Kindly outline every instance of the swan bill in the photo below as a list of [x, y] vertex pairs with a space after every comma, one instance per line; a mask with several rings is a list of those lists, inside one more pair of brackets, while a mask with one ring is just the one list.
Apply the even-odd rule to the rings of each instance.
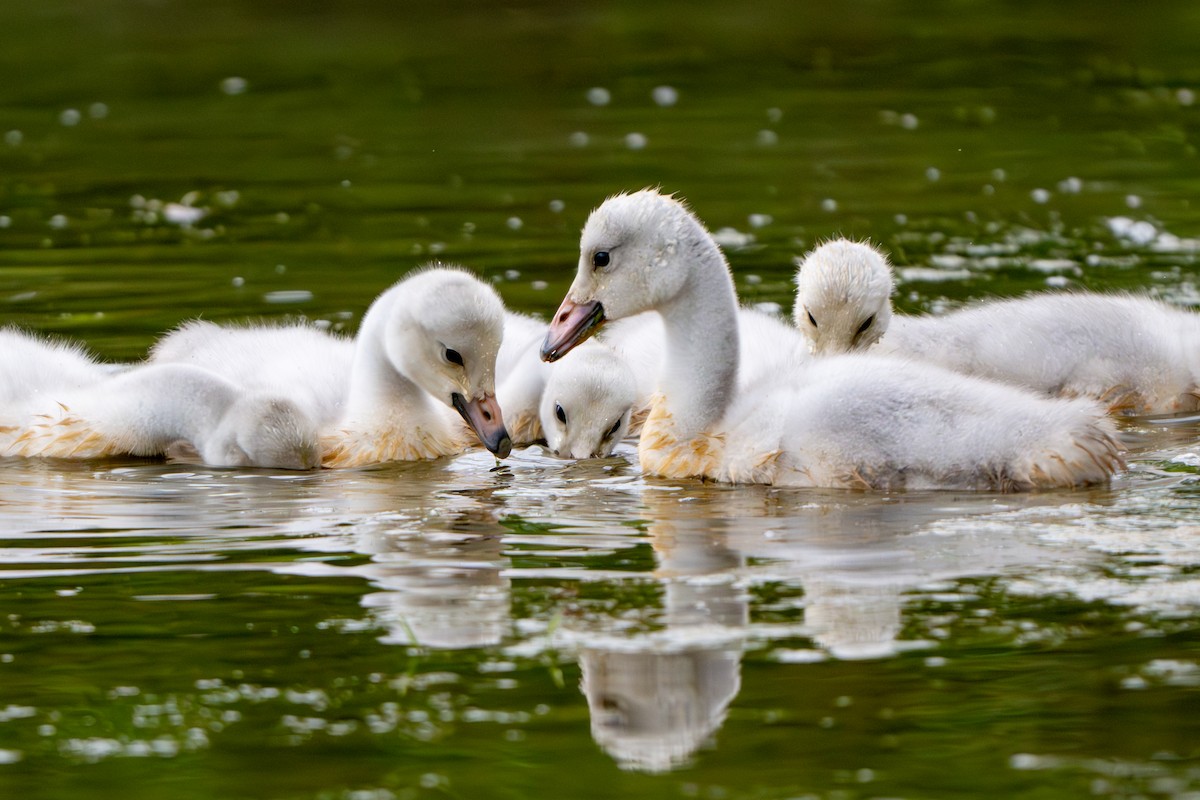
[[606, 320], [603, 307], [599, 301], [576, 303], [568, 298], [564, 300], [555, 315], [549, 328], [541, 350], [542, 361], [554, 362], [566, 355], [569, 351], [595, 334]]
[[502, 413], [494, 395], [485, 395], [480, 399], [467, 401], [461, 393], [453, 393], [452, 398], [452, 405], [474, 432], [485, 448], [500, 458], [508, 457], [512, 448], [512, 440], [503, 422]]

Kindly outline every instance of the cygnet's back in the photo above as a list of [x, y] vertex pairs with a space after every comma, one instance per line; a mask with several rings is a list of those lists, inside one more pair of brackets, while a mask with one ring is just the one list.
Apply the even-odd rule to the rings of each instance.
[[1017, 299], [980, 303], [940, 317], [895, 317], [878, 351], [922, 359], [965, 373], [999, 380], [1054, 395], [1094, 397], [1114, 412], [1142, 414], [1197, 410], [1200, 406], [1200, 320], [1198, 316], [1147, 298], [1079, 293], [1032, 295]]
[[276, 325], [272, 324], [219, 326], [211, 322], [196, 320], [184, 324], [159, 340], [151, 349], [150, 360], [154, 363], [185, 363], [208, 369], [251, 391], [287, 396], [297, 403], [320, 427], [337, 422], [345, 407], [354, 355], [353, 340], [302, 324]]
[[0, 410], [49, 392], [77, 389], [96, 383], [112, 372], [112, 367], [98, 362], [78, 343], [51, 340], [12, 328], [0, 329]]
[[[846, 355], [813, 360], [791, 383], [767, 380], [743, 393], [730, 409], [726, 457], [733, 475], [749, 475], [766, 467], [761, 454], [774, 448], [779, 454], [777, 484], [898, 489], [934, 488], [1020, 490], [1104, 483], [1122, 464], [1114, 426], [1095, 402], [1042, 397], [1011, 386], [968, 376], [930, 365], [874, 356]], [[778, 440], [763, 441], [767, 431], [782, 431]], [[781, 426], [768, 423], [774, 418], [787, 421]]]
[[[79, 385], [40, 388], [0, 407], [0, 456], [88, 459], [115, 456], [173, 456], [221, 467], [254, 466], [310, 470], [320, 464], [316, 425], [297, 405], [284, 398], [249, 393], [232, 382], [208, 370], [188, 364], [144, 364]], [[46, 344], [31, 339], [35, 352]]]

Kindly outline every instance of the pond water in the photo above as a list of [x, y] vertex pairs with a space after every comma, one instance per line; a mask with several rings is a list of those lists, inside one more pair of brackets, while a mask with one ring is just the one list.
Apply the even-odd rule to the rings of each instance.
[[[571, 464], [521, 449], [500, 470], [484, 452], [428, 463], [307, 474], [214, 470], [145, 461], [4, 461], [0, 474], [0, 798], [391, 800], [395, 798], [921, 798], [1200, 797], [1200, 418], [1127, 421], [1128, 468], [1106, 489], [1021, 495], [785, 491], [644, 478], [628, 444], [611, 458]], [[971, 298], [1070, 288], [1145, 291], [1191, 308], [1199, 304], [1198, 5], [1177, 0], [1128, 9], [1080, 2], [588, 3], [441, 4], [49, 0], [0, 8], [0, 311], [4, 322], [80, 339], [107, 359], [138, 359], [159, 333], [189, 318], [303, 317], [352, 332], [375, 294], [431, 258], [464, 263], [494, 282], [511, 308], [548, 315], [571, 280], [579, 229], [591, 208], [612, 192], [656, 185], [684, 196], [725, 245], [744, 301], [789, 308], [793, 259], [825, 236], [869, 237], [895, 255], [902, 311], [939, 311]]]

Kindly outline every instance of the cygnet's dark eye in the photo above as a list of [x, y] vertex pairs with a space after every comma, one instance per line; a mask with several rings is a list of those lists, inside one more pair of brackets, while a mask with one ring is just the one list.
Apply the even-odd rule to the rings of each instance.
[[806, 311], [809, 323], [815, 328], [818, 327], [817, 322], [815, 318], [810, 311]]
[[461, 366], [465, 365], [463, 359], [460, 353], [456, 350], [447, 348], [445, 351], [445, 357], [448, 362]]
[[565, 411], [561, 405], [556, 403], [555, 409], [555, 413], [557, 418], [561, 423], [565, 424], [567, 420]]
[[856, 333], [856, 336], [861, 335], [867, 331], [871, 326], [875, 320], [875, 316], [871, 315], [860, 325]]
[[592, 263], [595, 268], [602, 268], [608, 266], [610, 262], [610, 254], [606, 251], [596, 251], [592, 257]]
[[608, 431], [605, 436], [605, 438], [610, 438], [616, 435], [621, 425], [622, 419], [623, 418], [619, 417], [617, 419]]

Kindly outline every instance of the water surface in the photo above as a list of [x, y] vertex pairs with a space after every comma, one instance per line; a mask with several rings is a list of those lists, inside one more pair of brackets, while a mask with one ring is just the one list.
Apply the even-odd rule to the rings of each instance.
[[[1129, 469], [1108, 488], [1018, 496], [929, 493], [868, 494], [725, 487], [642, 477], [630, 446], [594, 463], [562, 463], [531, 447], [499, 469], [488, 455], [338, 472], [225, 471], [143, 461], [0, 463], [0, 796], [31, 798], [222, 798], [352, 800], [439, 797], [928, 798], [1193, 797], [1200, 792], [1200, 580], [1200, 420], [1128, 422]], [[0, 8], [0, 310], [5, 322], [81, 339], [106, 359], [139, 358], [157, 334], [187, 318], [301, 317], [352, 332], [374, 295], [428, 259], [462, 262], [494, 282], [511, 308], [549, 314], [569, 283], [582, 220], [608, 193], [653, 185], [682, 194], [724, 243], [743, 299], [789, 310], [792, 260], [825, 236], [869, 237], [895, 255], [903, 312], [938, 311], [977, 298], [1082, 287], [1147, 292], [1191, 308], [1198, 304], [1196, 40], [1200, 11], [1185, 1], [1132, 10], [1079, 3], [907, 2], [444, 5], [55, 1]]]

